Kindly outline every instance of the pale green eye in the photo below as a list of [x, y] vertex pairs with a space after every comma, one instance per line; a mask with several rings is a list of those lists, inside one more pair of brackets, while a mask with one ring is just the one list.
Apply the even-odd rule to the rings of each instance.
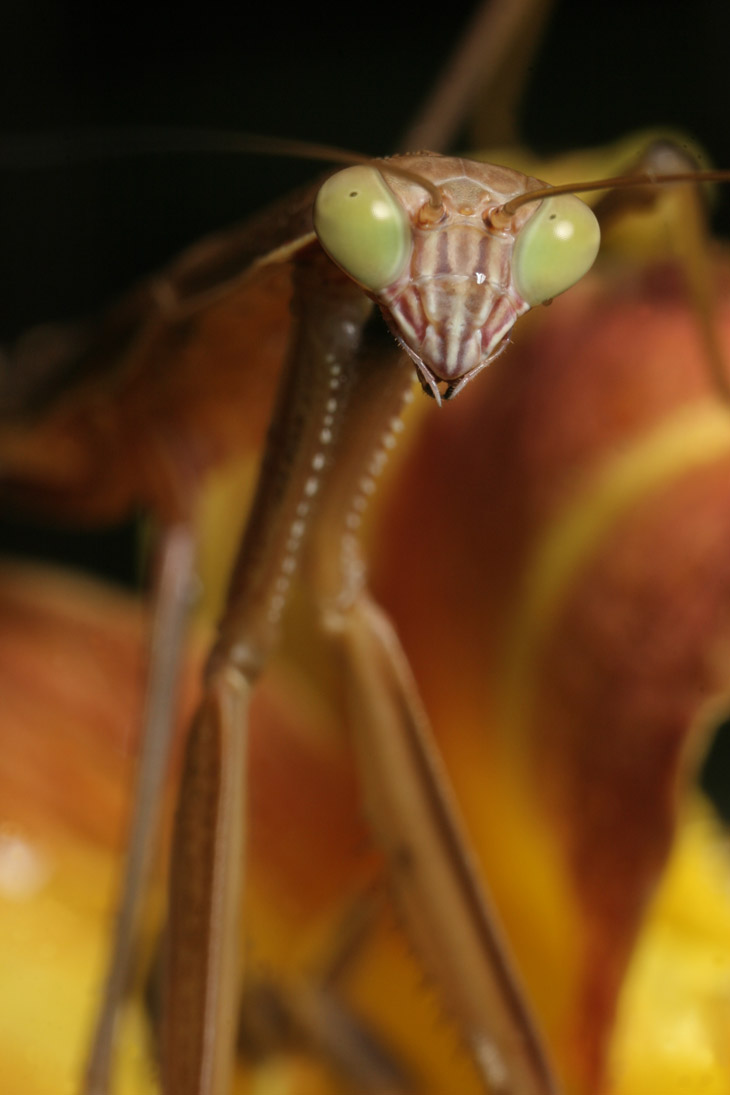
[[350, 276], [365, 288], [375, 292], [388, 287], [405, 268], [411, 249], [411, 234], [406, 215], [376, 168], [363, 165], [346, 168], [329, 178], [319, 190], [314, 207], [314, 227], [321, 244], [333, 260]]
[[600, 242], [600, 230], [595, 215], [584, 202], [572, 195], [560, 195], [553, 198], [544, 199], [539, 209], [521, 230], [515, 245], [513, 259], [513, 277], [518, 292], [529, 305], [536, 305], [550, 299], [568, 289], [590, 269], [596, 257]]

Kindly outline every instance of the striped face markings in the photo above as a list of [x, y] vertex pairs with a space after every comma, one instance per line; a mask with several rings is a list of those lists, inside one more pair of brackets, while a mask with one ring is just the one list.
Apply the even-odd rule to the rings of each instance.
[[[425, 388], [438, 399], [438, 384], [446, 383], [448, 399], [503, 349], [516, 319], [534, 306], [564, 292], [590, 268], [599, 247], [598, 225], [589, 207], [570, 194], [523, 204], [509, 217], [501, 209], [510, 200], [544, 184], [509, 169], [444, 157], [408, 156], [382, 162], [382, 170], [369, 165], [348, 168], [328, 178], [316, 198], [313, 222], [321, 244], [333, 260], [377, 301], [392, 331], [414, 362]], [[434, 204], [419, 176], [441, 192], [442, 205]], [[414, 176], [408, 179], [394, 172], [394, 165], [402, 166]]]

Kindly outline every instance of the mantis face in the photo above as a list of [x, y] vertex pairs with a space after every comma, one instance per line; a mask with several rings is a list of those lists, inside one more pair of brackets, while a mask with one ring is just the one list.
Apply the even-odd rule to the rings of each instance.
[[[425, 390], [437, 397], [439, 381], [447, 383], [446, 398], [451, 397], [504, 349], [515, 321], [533, 306], [545, 302], [571, 286], [588, 271], [598, 252], [600, 233], [596, 217], [581, 200], [569, 194], [520, 206], [512, 216], [502, 213], [507, 201], [545, 184], [511, 169], [454, 158], [418, 155], [383, 162], [383, 168], [356, 166], [337, 173], [322, 186], [315, 203], [314, 220], [319, 239], [328, 254], [377, 301], [390, 327], [416, 365]], [[432, 184], [438, 195], [429, 194], [424, 182]]]

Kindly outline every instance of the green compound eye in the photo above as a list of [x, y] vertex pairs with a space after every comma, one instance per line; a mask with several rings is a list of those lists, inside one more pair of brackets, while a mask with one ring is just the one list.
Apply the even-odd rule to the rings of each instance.
[[411, 233], [406, 215], [377, 170], [367, 166], [352, 166], [330, 177], [319, 190], [314, 207], [314, 227], [321, 244], [333, 260], [350, 276], [365, 288], [376, 292], [389, 286], [404, 269], [411, 251]]
[[596, 218], [588, 206], [574, 195], [561, 195], [544, 199], [539, 209], [521, 230], [515, 245], [512, 266], [515, 285], [522, 298], [532, 306], [550, 299], [568, 289], [590, 269], [596, 257], [600, 243], [600, 229]]

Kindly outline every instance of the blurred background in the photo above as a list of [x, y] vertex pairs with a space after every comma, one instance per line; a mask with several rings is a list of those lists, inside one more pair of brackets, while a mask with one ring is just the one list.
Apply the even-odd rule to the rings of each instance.
[[[477, 5], [451, 3], [437, 16], [420, 14], [413, 6], [376, 3], [348, 5], [334, 18], [313, 7], [210, 2], [184, 14], [172, 5], [131, 0], [123, 5], [74, 0], [14, 0], [0, 10], [0, 158], [4, 135], [73, 133], [91, 127], [110, 133], [125, 125], [173, 125], [234, 130], [321, 141], [380, 155], [392, 150]], [[87, 161], [55, 156], [51, 144], [34, 167], [0, 166], [0, 342], [7, 343], [33, 324], [83, 317], [204, 234], [232, 224], [321, 170], [305, 162], [235, 156], [157, 156]], [[638, 128], [662, 123], [682, 127], [702, 142], [716, 165], [730, 166], [730, 128], [727, 124], [730, 7], [715, 0], [658, 5], [652, 0], [615, 0], [610, 4], [587, 5], [583, 0], [558, 0], [532, 67], [518, 126], [525, 143], [544, 153], [601, 143]], [[135, 581], [135, 526], [106, 531], [55, 530], [9, 516], [0, 527], [2, 554], [24, 553], [89, 568], [124, 582]], [[730, 231], [730, 195], [718, 213], [717, 231]], [[730, 756], [714, 768], [728, 770]]]

